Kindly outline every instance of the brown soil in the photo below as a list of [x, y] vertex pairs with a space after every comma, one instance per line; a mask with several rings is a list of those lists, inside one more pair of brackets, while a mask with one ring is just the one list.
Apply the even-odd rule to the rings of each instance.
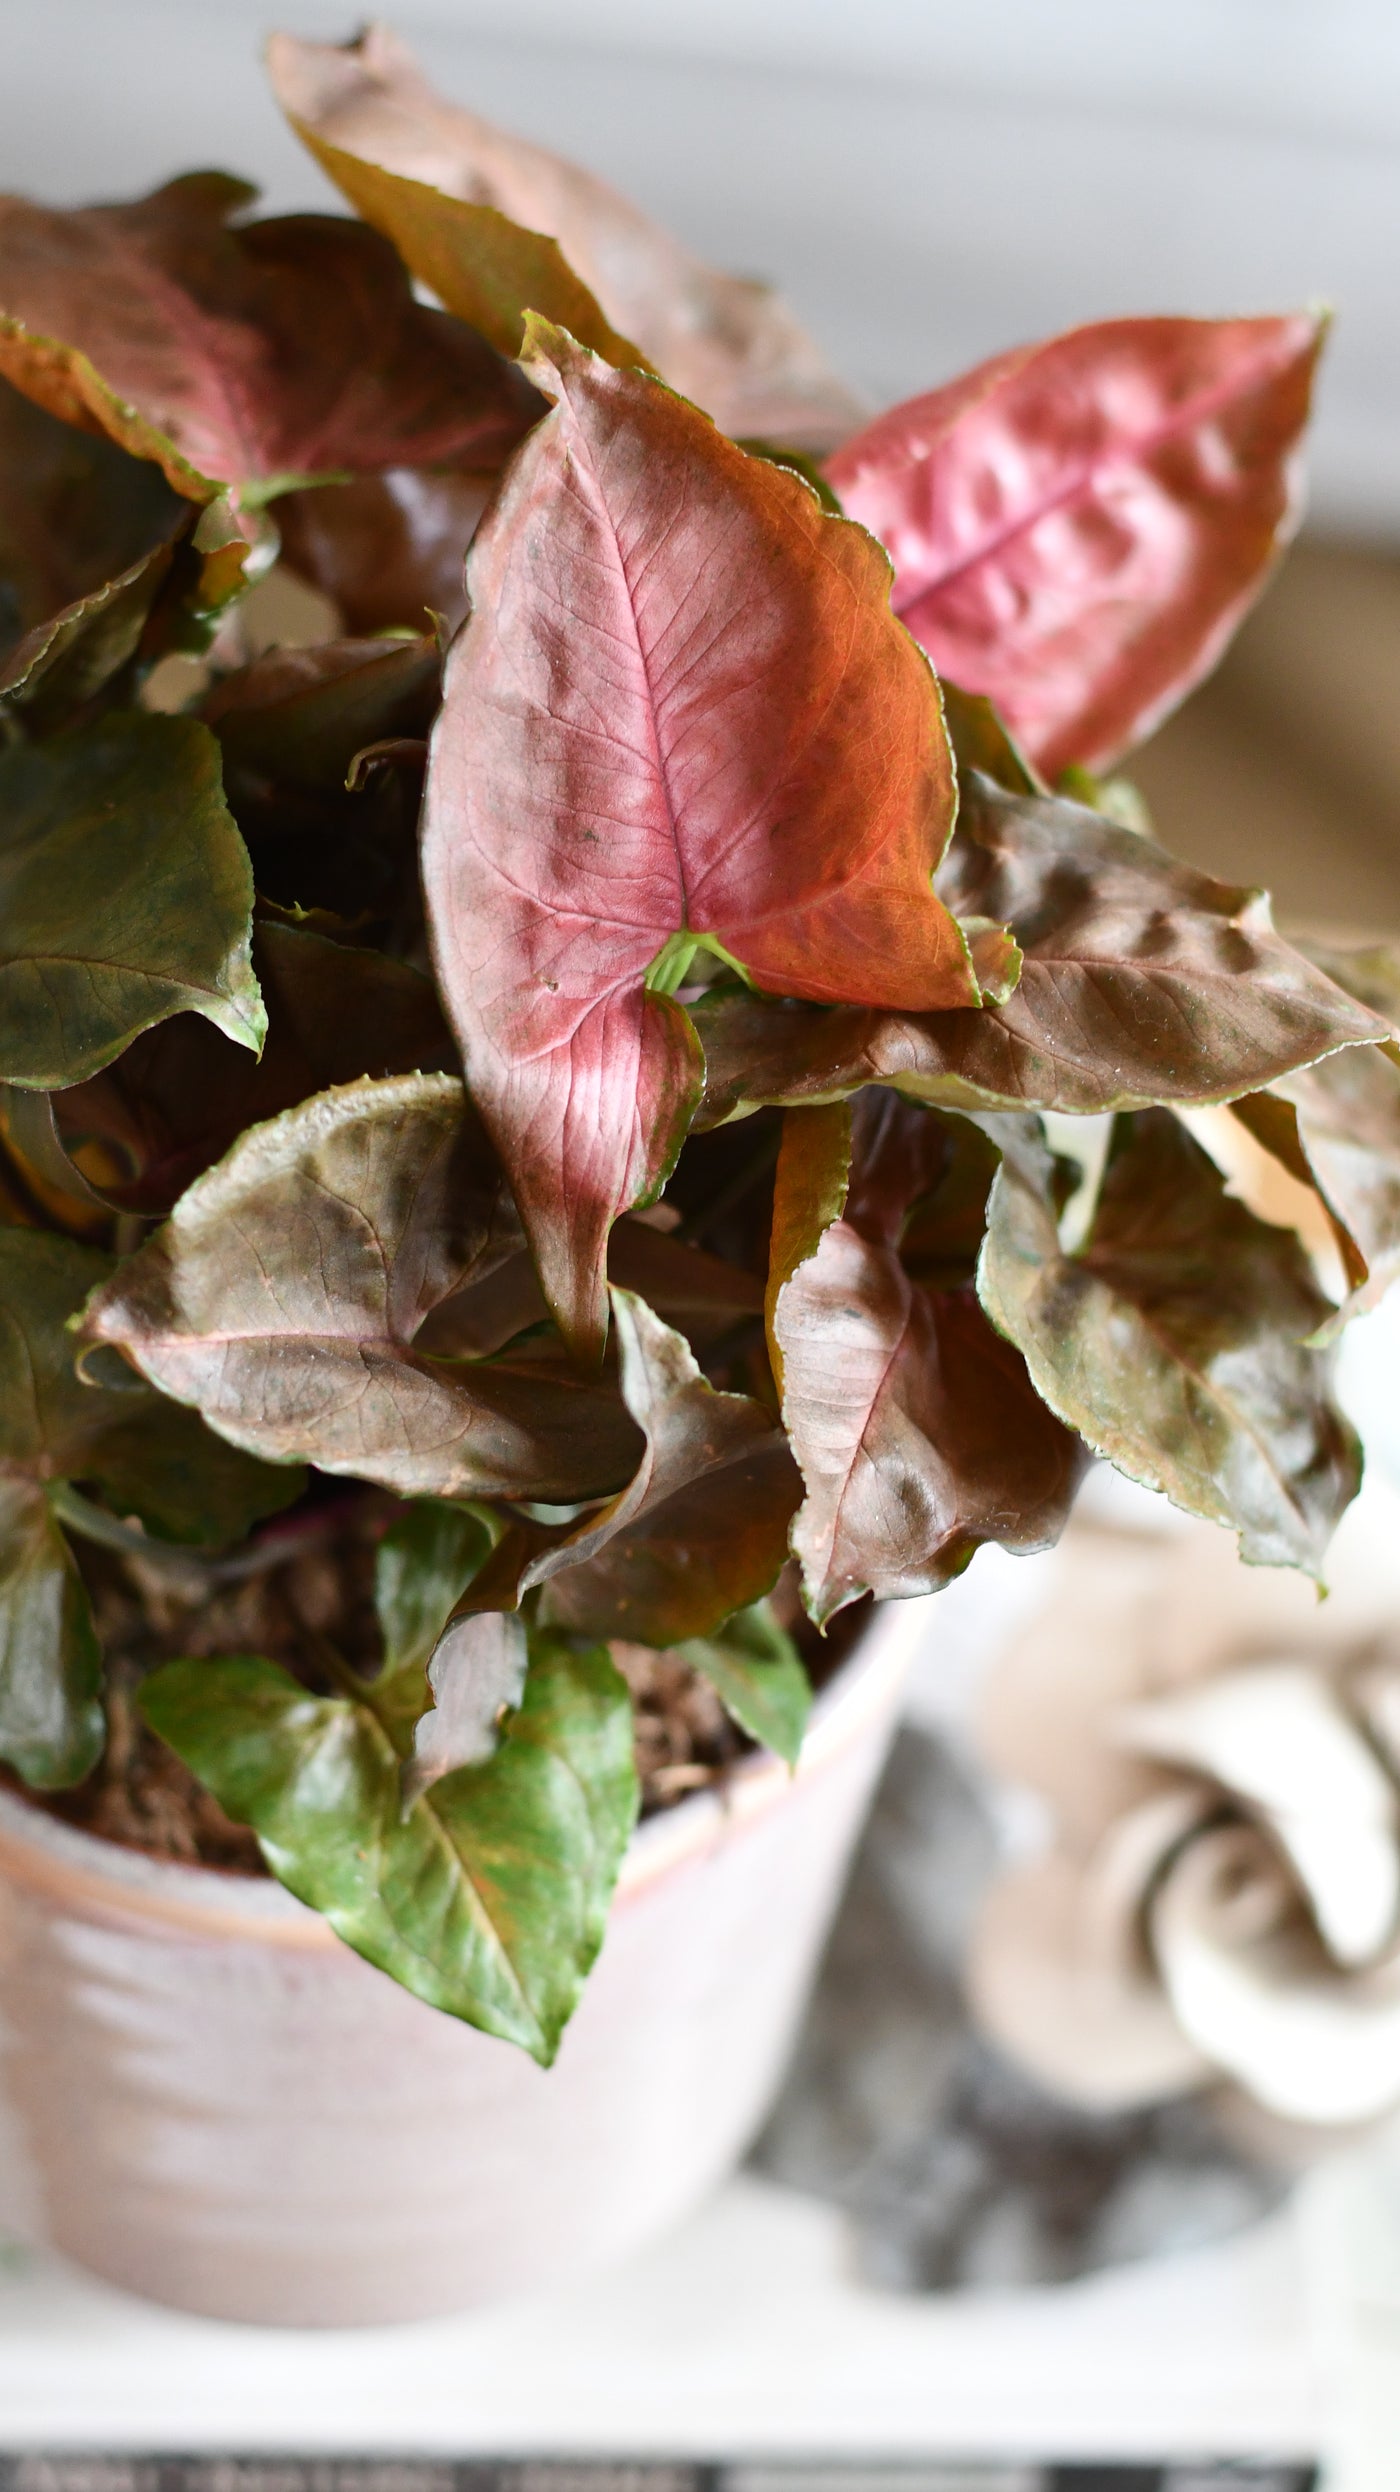
[[[372, 1599], [374, 1550], [394, 1503], [370, 1493], [281, 1529], [305, 1535], [283, 1563], [240, 1581], [199, 1588], [150, 1563], [83, 1544], [78, 1551], [106, 1657], [109, 1739], [95, 1773], [72, 1791], [45, 1795], [42, 1806], [100, 1836], [168, 1858], [249, 1874], [266, 1874], [254, 1836], [229, 1820], [169, 1748], [144, 1726], [132, 1700], [142, 1678], [164, 1659], [252, 1652], [280, 1662], [316, 1693], [336, 1692], [328, 1647], [368, 1678], [379, 1664], [380, 1646]], [[636, 1718], [636, 1748], [645, 1815], [675, 1804], [692, 1791], [721, 1779], [754, 1745], [730, 1720], [709, 1684], [672, 1655], [631, 1644], [616, 1644], [613, 1653], [632, 1690]], [[785, 1577], [773, 1599], [783, 1622], [797, 1637], [816, 1685], [828, 1678], [859, 1629], [861, 1613], [843, 1613], [827, 1643], [815, 1637], [800, 1617], [795, 1585]]]

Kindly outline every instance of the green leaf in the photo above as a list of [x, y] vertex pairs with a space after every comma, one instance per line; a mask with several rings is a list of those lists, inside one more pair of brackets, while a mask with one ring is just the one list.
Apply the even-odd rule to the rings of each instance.
[[271, 1470], [218, 1442], [192, 1414], [164, 1401], [123, 1368], [116, 1383], [85, 1384], [76, 1371], [71, 1320], [93, 1286], [110, 1274], [112, 1259], [71, 1240], [28, 1229], [0, 1227], [0, 1736], [0, 1756], [37, 1787], [48, 1788], [81, 1780], [101, 1751], [100, 1657], [87, 1596], [45, 1493], [68, 1481], [94, 1483], [122, 1516], [135, 1513], [155, 1531], [182, 1540], [241, 1538], [255, 1518], [288, 1502], [303, 1486], [301, 1475]]
[[1172, 1115], [1158, 1110], [1122, 1120], [1115, 1133], [1089, 1240], [1076, 1255], [1060, 1247], [1050, 1155], [1021, 1139], [1009, 1146], [992, 1192], [978, 1287], [990, 1319], [1022, 1353], [1039, 1394], [1064, 1421], [1128, 1475], [1164, 1492], [1183, 1509], [1233, 1528], [1250, 1563], [1295, 1565], [1317, 1576], [1332, 1532], [1360, 1482], [1360, 1447], [1330, 1398], [1331, 1359], [1306, 1341], [1331, 1313], [1294, 1234], [1261, 1222], [1227, 1194], [1222, 1176]]
[[256, 1054], [266, 1022], [250, 956], [252, 881], [246, 850], [223, 801], [216, 744], [207, 730], [189, 719], [115, 713], [42, 745], [0, 751], [0, 920], [4, 927], [4, 958], [0, 962], [0, 1078], [26, 1088], [54, 1089], [78, 1082], [115, 1058], [138, 1033], [176, 1013], [195, 1012]]
[[447, 1617], [489, 1553], [496, 1534], [484, 1513], [472, 1507], [422, 1499], [413, 1503], [383, 1537], [375, 1560], [375, 1602], [385, 1646], [384, 1675], [425, 1669]]
[[1020, 795], [1046, 794], [1050, 792], [1015, 740], [989, 697], [967, 693], [945, 676], [939, 678], [947, 730], [960, 774], [979, 772], [1009, 792]]
[[730, 1716], [750, 1737], [796, 1767], [811, 1706], [812, 1690], [796, 1646], [776, 1620], [767, 1601], [762, 1601], [738, 1612], [710, 1638], [688, 1640], [675, 1648], [678, 1657], [709, 1679]]
[[99, 1697], [101, 1660], [86, 1590], [41, 1488], [19, 1479], [0, 1478], [0, 1757], [34, 1788], [50, 1789], [74, 1784], [89, 1772], [102, 1751], [105, 1724]]
[[608, 1905], [638, 1808], [630, 1700], [624, 1682], [603, 1650], [536, 1634], [523, 1702], [492, 1759], [441, 1778], [403, 1812], [397, 1751], [367, 1706], [346, 1698], [314, 1699], [276, 1665], [253, 1657], [171, 1662], [144, 1683], [140, 1700], [145, 1717], [237, 1821], [253, 1826], [271, 1871], [295, 1894], [321, 1912], [349, 1945], [429, 2003], [550, 2063], [604, 1935]]
[[428, 1664], [451, 1612], [487, 1558], [498, 1533], [480, 1509], [424, 1499], [413, 1502], [385, 1535], [375, 1557], [375, 1603], [385, 1648], [382, 1670], [374, 1683], [375, 1706], [404, 1756], [411, 1749], [413, 1730], [429, 1699]]
[[194, 1412], [156, 1392], [142, 1391], [133, 1373], [133, 1388], [110, 1398], [133, 1405], [129, 1416], [108, 1424], [94, 1445], [87, 1470], [75, 1475], [97, 1483], [107, 1504], [120, 1516], [134, 1515], [157, 1537], [179, 1543], [223, 1545], [242, 1541], [258, 1521], [293, 1504], [306, 1488], [306, 1472], [299, 1466], [275, 1466], [262, 1462], [214, 1434]]

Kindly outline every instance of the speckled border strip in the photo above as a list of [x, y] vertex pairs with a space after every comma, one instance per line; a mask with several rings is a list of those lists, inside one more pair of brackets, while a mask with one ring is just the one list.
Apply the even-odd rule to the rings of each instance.
[[1053, 2462], [798, 2455], [716, 2459], [567, 2456], [479, 2458], [140, 2454], [39, 2453], [0, 2455], [0, 2492], [1316, 2492], [1318, 2473], [1311, 2464], [1272, 2460], [1182, 2458], [1155, 2463]]

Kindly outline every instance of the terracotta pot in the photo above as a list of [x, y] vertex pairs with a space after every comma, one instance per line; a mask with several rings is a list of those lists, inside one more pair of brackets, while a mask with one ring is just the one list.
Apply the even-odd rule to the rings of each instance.
[[779, 2074], [892, 1724], [906, 1661], [926, 1630], [923, 1602], [881, 1611], [818, 1702], [796, 1776], [767, 1756], [748, 1759], [722, 1793], [700, 1793], [639, 1829], [626, 1858], [605, 1947], [553, 2071], [425, 2006], [347, 1950], [322, 1921], [272, 1882], [162, 1862], [77, 1831], [13, 1796], [0, 1793], [0, 1998], [6, 2087], [47, 2242], [105, 2278], [161, 2302], [213, 2316], [280, 2325], [365, 2325], [448, 2311], [566, 2278], [613, 2260], [676, 2221], [733, 2165], [761, 2119]]

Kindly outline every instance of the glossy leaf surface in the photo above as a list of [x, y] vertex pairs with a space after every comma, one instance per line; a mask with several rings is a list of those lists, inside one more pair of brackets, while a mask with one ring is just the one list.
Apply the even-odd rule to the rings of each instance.
[[810, 996], [922, 1007], [977, 999], [963, 938], [929, 885], [952, 819], [952, 770], [928, 670], [889, 612], [884, 561], [864, 533], [826, 515], [796, 477], [734, 449], [699, 415], [641, 375], [617, 373], [558, 333], [537, 329], [528, 368], [557, 404], [515, 462], [469, 557], [472, 614], [451, 654], [425, 801], [424, 876], [441, 986], [463, 1047], [470, 1086], [506, 1160], [549, 1301], [571, 1340], [596, 1346], [604, 1327], [603, 1246], [614, 1216], [658, 1189], [678, 1146], [699, 1088], [700, 1064], [688, 1023], [668, 994], [647, 992], [647, 972], [678, 936], [716, 943], [765, 985]]
[[1388, 1028], [1274, 932], [1266, 897], [1216, 882], [1094, 811], [1053, 799], [1017, 798], [974, 775], [964, 784], [957, 833], [939, 877], [939, 891], [959, 916], [1008, 921], [1025, 954], [1016, 990], [1002, 1005], [919, 1016], [843, 1011], [815, 1014], [730, 994], [700, 1001], [693, 1012], [708, 1062], [705, 1121], [718, 1122], [744, 1105], [843, 1096], [870, 1082], [888, 1082], [913, 1098], [974, 1109], [1049, 1108], [1080, 1114], [1155, 1103], [1223, 1100], [1275, 1080], [1345, 1045], [1384, 1038]]
[[221, 483], [256, 503], [290, 479], [470, 457], [487, 469], [499, 466], [536, 411], [528, 388], [470, 330], [416, 303], [406, 273], [382, 236], [341, 217], [301, 216], [232, 223], [257, 194], [227, 174], [196, 172], [131, 203], [64, 211], [13, 198], [0, 202], [0, 368], [18, 388], [60, 417], [103, 430], [136, 456], [156, 460], [178, 492], [206, 501]]
[[194, 1011], [256, 1054], [266, 1022], [249, 954], [252, 880], [246, 851], [222, 797], [217, 748], [207, 730], [186, 719], [115, 713], [40, 746], [13, 746], [0, 754], [0, 919], [5, 933], [0, 965], [0, 1080], [48, 1090], [77, 1082], [114, 1059], [138, 1033], [175, 1014]]
[[[970, 1286], [958, 1128], [885, 1092], [869, 1091], [857, 1102], [844, 1215], [820, 1226], [828, 1195], [826, 1133], [807, 1144], [807, 1110], [788, 1115], [775, 1199], [775, 1234], [800, 1232], [804, 1199], [813, 1206], [814, 1245], [776, 1292], [771, 1323], [781, 1360], [783, 1416], [807, 1492], [792, 1535], [810, 1613], [820, 1622], [867, 1591], [888, 1599], [935, 1591], [959, 1573], [986, 1539], [1023, 1552], [1051, 1545], [1063, 1527], [1082, 1467], [1081, 1449], [1035, 1393], [1019, 1355], [989, 1327]], [[909, 1214], [921, 1197], [931, 1205], [919, 1231], [922, 1256], [936, 1267], [938, 1245], [957, 1286], [930, 1286], [912, 1278], [899, 1251]], [[982, 1167], [981, 1138], [969, 1132], [972, 1157]], [[948, 1218], [937, 1217], [946, 1186]]]
[[391, 234], [413, 271], [508, 354], [519, 351], [521, 315], [534, 308], [616, 363], [648, 363], [731, 434], [765, 437], [800, 448], [826, 449], [860, 420], [861, 411], [779, 298], [766, 286], [712, 270], [601, 180], [438, 97], [396, 35], [378, 25], [342, 49], [274, 36], [268, 55], [274, 89], [300, 133], [361, 214]]
[[1188, 1511], [1237, 1530], [1243, 1555], [1253, 1563], [1297, 1566], [1320, 1577], [1328, 1539], [1360, 1482], [1360, 1447], [1330, 1397], [1331, 1360], [1306, 1342], [1331, 1311], [1292, 1232], [1264, 1224], [1228, 1195], [1218, 1170], [1172, 1116], [1158, 1109], [1125, 1120], [1117, 1130], [1089, 1240], [1076, 1255], [1061, 1250], [1047, 1156], [1027, 1143], [1008, 1151], [993, 1189], [978, 1288], [992, 1321], [1022, 1351], [1039, 1394], [1096, 1450]]
[[123, 1265], [88, 1310], [88, 1337], [117, 1343], [161, 1391], [196, 1407], [221, 1435], [272, 1461], [306, 1460], [414, 1495], [574, 1498], [611, 1491], [635, 1467], [637, 1433], [613, 1391], [572, 1371], [548, 1343], [527, 1344], [513, 1360], [477, 1361], [429, 1354], [417, 1342], [429, 1319], [519, 1251], [519, 1230], [501, 1174], [454, 1080], [430, 1075], [360, 1083], [325, 1092], [244, 1135], [222, 1162], [183, 1194], [169, 1222]]
[[294, 1894], [323, 1913], [347, 1944], [431, 2004], [550, 2063], [603, 1937], [608, 1904], [638, 1807], [630, 1702], [625, 1684], [603, 1651], [536, 1636], [523, 1702], [493, 1758], [440, 1779], [404, 1812], [396, 1749], [367, 1706], [345, 1698], [317, 1699], [277, 1666], [254, 1657], [172, 1662], [145, 1681], [140, 1700], [146, 1717], [237, 1822], [252, 1825], [271, 1870]]
[[893, 409], [842, 445], [826, 469], [844, 507], [887, 545], [896, 568], [895, 608], [939, 668], [970, 693], [989, 695], [1033, 762], [1051, 779], [1073, 762], [1099, 770], [1144, 737], [1213, 665], [1300, 516], [1298, 450], [1324, 327], [1316, 316], [1246, 320], [1128, 319], [1097, 324], [997, 357], [942, 389]]

